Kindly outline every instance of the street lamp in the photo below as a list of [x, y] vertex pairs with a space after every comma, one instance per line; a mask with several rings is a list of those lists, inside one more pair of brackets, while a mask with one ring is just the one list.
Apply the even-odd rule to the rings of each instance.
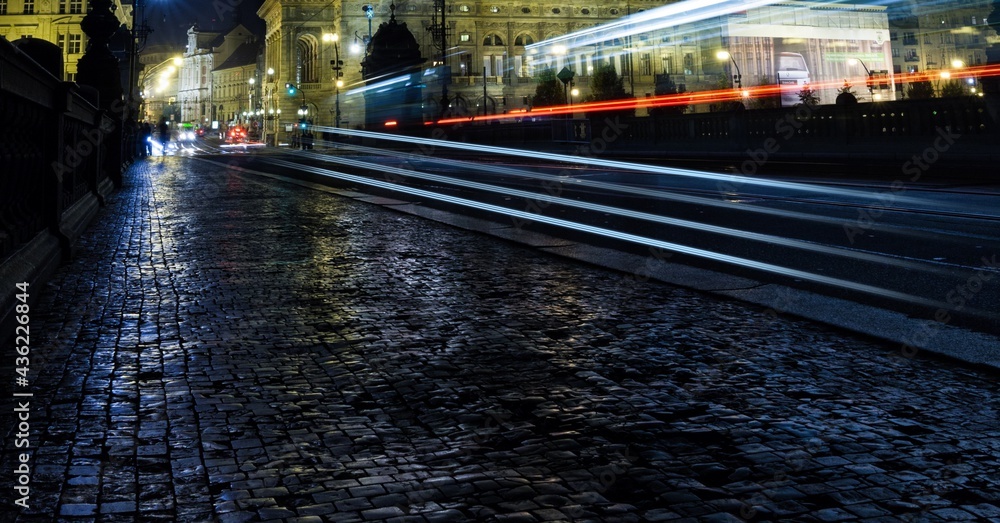
[[[966, 82], [970, 87], [970, 93], [980, 96], [984, 94], [977, 89], [977, 77], [973, 75], [967, 78]], [[961, 69], [965, 67], [965, 62], [959, 59], [953, 59], [951, 64], [954, 69]]]
[[[166, 91], [170, 83], [172, 77], [178, 70], [183, 62], [182, 57], [171, 57], [159, 63], [147, 68], [144, 68], [138, 82], [140, 87], [139, 114], [146, 120], [150, 119], [144, 113], [150, 108], [144, 107], [147, 98], [151, 98], [157, 94], [161, 94]], [[153, 78], [159, 78], [154, 87]]]
[[570, 101], [569, 105], [572, 106], [574, 98], [580, 94], [579, 89], [574, 87], [570, 92]]
[[738, 89], [742, 89], [742, 80], [740, 70], [737, 63], [734, 58], [729, 52], [724, 50], [719, 50], [716, 54], [717, 59], [721, 61], [731, 60], [736, 70], [736, 74], [733, 77], [733, 87]]
[[335, 127], [339, 129], [341, 120], [340, 105], [340, 89], [343, 85], [342, 76], [343, 61], [339, 58], [339, 35], [335, 33], [328, 36], [324, 34], [324, 41], [332, 42], [334, 46], [335, 59], [330, 61], [331, 67], [334, 72], [335, 92]]

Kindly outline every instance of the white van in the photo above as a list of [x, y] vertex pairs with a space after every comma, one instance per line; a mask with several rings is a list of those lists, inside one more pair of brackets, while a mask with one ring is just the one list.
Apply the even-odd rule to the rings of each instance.
[[798, 94], [804, 86], [810, 82], [809, 71], [805, 60], [802, 54], [791, 52], [782, 52], [778, 54], [777, 65], [777, 76], [778, 84], [782, 86], [781, 101], [781, 106], [792, 106], [800, 102]]

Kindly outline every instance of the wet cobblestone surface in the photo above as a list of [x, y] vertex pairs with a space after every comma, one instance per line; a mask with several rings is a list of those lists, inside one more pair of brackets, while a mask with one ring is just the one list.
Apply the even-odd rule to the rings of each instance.
[[[996, 375], [900, 355], [897, 349], [754, 308], [567, 262], [510, 244], [331, 195], [262, 179], [232, 175], [191, 159], [159, 158], [134, 166], [127, 186], [80, 243], [78, 257], [49, 285], [33, 312], [34, 369], [32, 498], [28, 510], [3, 507], [19, 521], [388, 521], [392, 522], [693, 521], [787, 520], [810, 521], [1000, 521], [1000, 406]], [[17, 459], [10, 437], [4, 439], [3, 475], [8, 482]]]

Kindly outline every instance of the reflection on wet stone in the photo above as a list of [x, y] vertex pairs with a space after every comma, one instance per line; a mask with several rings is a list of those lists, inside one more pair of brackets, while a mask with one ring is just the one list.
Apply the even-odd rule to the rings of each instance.
[[[37, 383], [39, 433], [33, 487], [38, 494], [22, 521], [84, 518], [195, 521], [623, 521], [906, 518], [967, 520], [1000, 517], [998, 390], [992, 377], [938, 362], [900, 359], [885, 347], [799, 321], [766, 317], [761, 310], [566, 262], [504, 243], [323, 193], [232, 173], [193, 160], [166, 158], [132, 167], [130, 182], [80, 244], [79, 257], [56, 278], [34, 318], [45, 353]], [[14, 448], [4, 447], [4, 467], [14, 464]]]

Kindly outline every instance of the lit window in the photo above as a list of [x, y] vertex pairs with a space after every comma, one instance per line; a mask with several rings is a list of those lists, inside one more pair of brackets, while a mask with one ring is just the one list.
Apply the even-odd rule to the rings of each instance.
[[500, 8], [499, 6], [495, 6], [495, 5], [490, 7], [490, 12], [495, 13], [499, 13], [501, 9]]
[[471, 39], [471, 34], [469, 33], [461, 33], [459, 37], [460, 38], [460, 42], [469, 42]]
[[459, 11], [462, 12], [466, 12], [464, 13], [470, 12], [471, 9], [469, 5], [466, 5], [464, 4], [459, 6]]
[[70, 34], [68, 42], [68, 48], [67, 52], [70, 54], [78, 54], [82, 52], [82, 34]]

